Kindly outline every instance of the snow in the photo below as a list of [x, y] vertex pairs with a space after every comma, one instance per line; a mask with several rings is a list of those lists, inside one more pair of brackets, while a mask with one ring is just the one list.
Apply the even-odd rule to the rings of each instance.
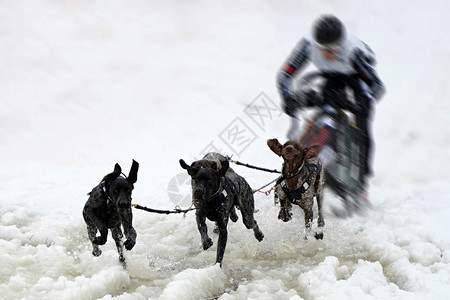
[[[350, 1], [256, 1], [60, 1], [5, 1], [0, 9], [0, 129], [0, 262], [0, 299], [367, 299], [450, 299], [450, 209], [448, 203], [450, 124], [448, 78], [450, 46], [443, 37], [448, 24], [449, 1], [416, 2], [383, 0], [369, 3]], [[371, 182], [370, 196], [373, 208], [362, 214], [343, 219], [334, 216], [330, 209], [340, 201], [328, 193], [325, 199], [325, 238], [321, 241], [303, 239], [303, 214], [295, 207], [293, 220], [287, 224], [277, 220], [278, 208], [273, 205], [273, 197], [254, 194], [258, 212], [254, 215], [266, 237], [260, 244], [240, 221], [229, 224], [229, 237], [222, 270], [215, 264], [217, 236], [208, 227], [215, 244], [203, 252], [193, 213], [165, 216], [134, 210], [134, 225], [138, 235], [136, 246], [126, 254], [128, 265], [126, 270], [119, 265], [117, 252], [110, 235], [100, 257], [93, 257], [81, 213], [89, 191], [118, 163], [127, 174], [133, 158], [141, 164], [132, 202], [158, 209], [190, 206], [188, 178], [178, 164], [180, 157], [191, 163], [207, 149], [217, 148], [239, 160], [272, 169], [279, 169], [282, 161], [266, 147], [265, 140], [275, 137], [283, 141], [290, 121], [274, 107], [261, 119], [252, 114], [257, 104], [279, 104], [275, 83], [276, 72], [291, 50], [319, 13], [334, 13], [344, 21], [349, 29], [369, 44], [377, 54], [379, 72], [387, 87], [387, 94], [377, 106], [374, 129], [376, 143], [375, 176]], [[232, 166], [256, 189], [277, 176], [237, 166]], [[249, 135], [245, 140], [232, 141], [228, 129], [247, 126]]]

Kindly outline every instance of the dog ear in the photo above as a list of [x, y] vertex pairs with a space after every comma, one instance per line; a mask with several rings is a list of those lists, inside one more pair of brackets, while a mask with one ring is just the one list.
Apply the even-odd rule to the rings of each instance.
[[121, 168], [119, 164], [117, 163], [116, 162], [114, 169], [114, 171], [105, 176], [103, 180], [107, 182], [111, 182], [115, 180], [116, 178], [120, 176], [121, 172]]
[[277, 139], [269, 139], [267, 142], [267, 144], [272, 151], [279, 156], [281, 156], [282, 149], [282, 145], [280, 143]]
[[189, 175], [192, 176], [196, 175], [199, 169], [195, 168], [194, 168], [190, 166], [182, 159], [179, 160], [180, 165], [182, 168], [187, 170]]
[[312, 146], [304, 148], [304, 155], [305, 159], [309, 159], [318, 156], [319, 152], [321, 151], [322, 147], [321, 145], [312, 145]]
[[179, 161], [180, 165], [182, 168], [187, 170], [191, 168], [183, 159], [180, 159]]
[[219, 171], [219, 176], [223, 177], [223, 175], [224, 177], [229, 168], [229, 164], [228, 160], [223, 160], [225, 161], [221, 161], [221, 169]]
[[131, 184], [134, 184], [137, 180], [137, 172], [138, 174], [139, 163], [137, 162], [133, 159], [132, 165], [127, 179]]

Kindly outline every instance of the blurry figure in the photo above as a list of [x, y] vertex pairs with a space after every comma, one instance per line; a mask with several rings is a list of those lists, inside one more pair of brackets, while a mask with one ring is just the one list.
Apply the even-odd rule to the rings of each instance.
[[[312, 27], [312, 35], [305, 36], [297, 45], [278, 74], [277, 83], [282, 100], [283, 111], [291, 117], [291, 126], [288, 132], [288, 139], [297, 140], [300, 134], [299, 129], [299, 120], [296, 115], [303, 107], [320, 107], [324, 110], [333, 113], [340, 109], [350, 110], [356, 117], [356, 126], [360, 129], [358, 137], [360, 147], [359, 162], [360, 168], [359, 179], [364, 189], [367, 184], [367, 179], [372, 173], [371, 160], [372, 156], [371, 152], [373, 145], [370, 126], [375, 102], [381, 98], [385, 91], [384, 85], [378, 76], [374, 67], [375, 63], [375, 56], [371, 49], [364, 43], [354, 36], [347, 32], [342, 22], [333, 15], [321, 15], [314, 23]], [[317, 95], [316, 91], [295, 91], [293, 81], [311, 61], [317, 69], [328, 74], [322, 88], [322, 95]], [[344, 99], [346, 84], [342, 77], [351, 79], [354, 83], [351, 87], [355, 102], [351, 109]]]

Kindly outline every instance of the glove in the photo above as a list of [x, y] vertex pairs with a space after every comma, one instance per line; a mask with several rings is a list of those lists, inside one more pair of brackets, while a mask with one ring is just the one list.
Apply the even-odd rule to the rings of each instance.
[[308, 107], [320, 106], [322, 105], [320, 97], [319, 97], [317, 92], [313, 90], [310, 90], [303, 93], [303, 101], [305, 106]]

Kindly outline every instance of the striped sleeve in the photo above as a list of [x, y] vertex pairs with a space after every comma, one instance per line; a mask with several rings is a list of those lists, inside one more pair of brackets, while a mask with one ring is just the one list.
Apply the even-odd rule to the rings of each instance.
[[292, 81], [296, 73], [306, 66], [310, 56], [310, 43], [307, 39], [302, 39], [297, 45], [292, 52], [285, 63], [282, 67], [277, 76], [277, 85], [280, 92], [283, 97], [287, 94], [291, 94], [291, 87]]
[[352, 60], [354, 69], [358, 74], [361, 79], [369, 86], [371, 96], [377, 100], [378, 100], [384, 95], [385, 91], [385, 87], [383, 83], [378, 76], [376, 71], [373, 65], [374, 65], [375, 61], [374, 57], [370, 55], [366, 55], [361, 49], [357, 49], [354, 54]]

